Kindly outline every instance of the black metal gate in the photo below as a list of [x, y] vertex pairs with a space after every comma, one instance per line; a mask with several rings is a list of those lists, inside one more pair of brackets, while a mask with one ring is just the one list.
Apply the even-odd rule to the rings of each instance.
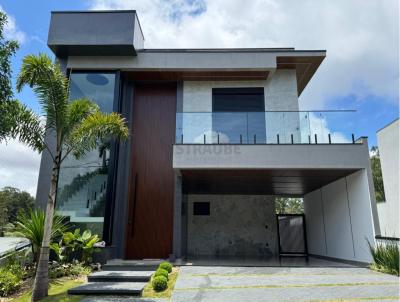
[[283, 256], [308, 256], [307, 244], [306, 231], [305, 218], [304, 214], [277, 214], [278, 239], [279, 253], [280, 257]]

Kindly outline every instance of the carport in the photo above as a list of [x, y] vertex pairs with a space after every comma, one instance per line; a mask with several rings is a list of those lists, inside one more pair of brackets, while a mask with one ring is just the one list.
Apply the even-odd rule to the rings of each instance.
[[304, 200], [306, 232], [308, 253], [317, 256], [365, 263], [371, 261], [367, 241], [374, 242], [376, 223], [376, 209], [369, 179], [371, 175], [368, 157], [368, 145], [363, 140], [354, 144], [332, 145], [328, 144], [306, 145], [174, 145], [173, 166], [176, 173], [175, 179], [174, 222], [174, 257], [185, 259], [234, 257], [260, 259], [267, 263], [271, 258], [273, 263], [279, 254], [277, 222], [275, 212], [275, 198], [279, 196], [300, 197]]

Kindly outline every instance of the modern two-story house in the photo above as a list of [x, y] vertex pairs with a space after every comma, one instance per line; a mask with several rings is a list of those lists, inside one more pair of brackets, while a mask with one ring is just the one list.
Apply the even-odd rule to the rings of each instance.
[[[48, 44], [70, 80], [70, 98], [87, 97], [98, 104], [104, 112], [118, 111], [126, 118], [130, 131], [130, 140], [99, 142], [99, 148], [78, 161], [71, 156], [61, 167], [56, 204], [57, 210], [75, 224], [100, 234], [107, 244], [110, 258], [126, 259], [212, 257], [258, 257], [267, 259], [286, 253], [305, 253], [326, 257], [365, 262], [371, 261], [367, 241], [374, 243], [375, 235], [380, 233], [372, 182], [367, 139], [363, 137], [356, 139], [347, 128], [347, 138], [330, 133], [326, 126], [331, 116], [337, 122], [342, 117], [344, 123], [351, 116], [338, 112], [300, 111], [298, 99], [326, 56], [325, 50], [297, 50], [293, 48], [179, 49], [145, 49], [142, 29], [136, 11], [94, 11], [72, 12], [52, 12]], [[275, 197], [303, 197], [305, 215], [277, 217], [275, 213]], [[37, 195], [38, 205], [44, 206], [49, 189], [50, 161], [47, 154], [42, 155]]]

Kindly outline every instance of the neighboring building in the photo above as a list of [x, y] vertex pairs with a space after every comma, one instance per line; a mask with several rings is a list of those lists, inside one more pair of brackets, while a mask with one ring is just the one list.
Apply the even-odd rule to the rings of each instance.
[[[109, 247], [110, 257], [127, 259], [213, 256], [274, 257], [278, 255], [278, 239], [285, 246], [303, 246], [301, 232], [278, 232], [274, 201], [277, 196], [302, 197], [304, 201], [308, 252], [315, 255], [366, 262], [371, 261], [367, 240], [374, 244], [375, 234], [380, 234], [370, 168], [367, 138], [340, 141], [314, 125], [325, 122], [324, 112], [299, 112], [298, 98], [326, 56], [325, 50], [296, 50], [292, 48], [184, 49], [145, 49], [142, 31], [135, 11], [108, 11], [104, 12], [52, 12], [48, 43], [70, 78], [71, 99], [86, 96], [98, 103], [103, 112], [117, 111], [126, 117], [130, 131], [130, 140], [121, 143], [105, 142], [79, 162], [71, 157], [61, 167], [56, 207], [74, 223], [102, 234]], [[45, 153], [42, 158], [37, 197], [39, 204], [44, 207], [50, 183], [50, 160]], [[293, 227], [300, 221], [288, 220], [287, 227]]]
[[400, 170], [399, 156], [400, 158], [399, 148], [400, 144], [399, 139], [399, 129], [400, 125], [399, 118], [383, 128], [377, 131], [378, 148], [380, 157], [381, 167], [384, 186], [384, 190], [386, 199], [385, 202], [381, 202], [377, 203], [379, 218], [381, 233], [381, 235], [388, 237], [400, 237], [400, 226], [399, 222], [400, 218], [399, 206], [400, 202], [399, 188], [400, 182], [399, 176]]

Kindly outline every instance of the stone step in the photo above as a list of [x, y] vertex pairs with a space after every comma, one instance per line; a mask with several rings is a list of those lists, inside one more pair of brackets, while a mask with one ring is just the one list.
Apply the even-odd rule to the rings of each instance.
[[91, 274], [87, 277], [89, 282], [146, 282], [150, 280], [151, 276], [155, 271], [100, 271]]
[[90, 282], [74, 288], [68, 290], [68, 294], [75, 295], [115, 295], [113, 296], [123, 295], [140, 296], [143, 290], [147, 283], [145, 282]]
[[126, 260], [114, 259], [113, 260], [109, 260], [106, 264], [102, 266], [102, 270], [105, 271], [155, 271], [158, 267], [160, 263], [164, 261], [164, 260], [159, 259], [143, 260]]

